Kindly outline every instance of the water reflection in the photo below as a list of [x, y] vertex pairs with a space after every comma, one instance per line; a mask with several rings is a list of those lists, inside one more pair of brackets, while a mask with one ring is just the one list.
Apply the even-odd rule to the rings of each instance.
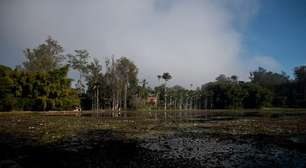
[[208, 119], [209, 114], [212, 114], [212, 111], [208, 110], [200, 110], [198, 111], [122, 111], [118, 112], [114, 111], [92, 111], [82, 112], [81, 116], [86, 116], [102, 118], [106, 119], [109, 118], [133, 119], [138, 119], [159, 120], [196, 120], [197, 118]]
[[96, 111], [90, 111], [82, 112], [80, 116], [97, 117], [100, 119], [116, 118], [120, 119], [143, 120], [157, 120], [161, 121], [174, 120], [188, 120], [193, 121], [197, 120], [212, 121], [229, 120], [254, 117], [260, 117], [277, 118], [285, 116], [290, 116], [294, 115], [299, 116], [306, 116], [306, 112], [292, 111], [268, 111], [270, 112], [259, 110], [245, 110], [247, 109], [241, 110], [221, 110], [210, 109], [206, 110], [196, 110], [166, 111], [159, 111], [155, 110], [149, 111]]

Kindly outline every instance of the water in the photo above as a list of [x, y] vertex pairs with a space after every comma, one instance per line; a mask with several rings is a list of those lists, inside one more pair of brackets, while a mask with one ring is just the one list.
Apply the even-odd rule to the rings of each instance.
[[[110, 111], [89, 112], [83, 112], [81, 116], [46, 115], [42, 113], [37, 115], [30, 114], [21, 116], [17, 115], [0, 116], [0, 128], [5, 128], [0, 137], [0, 146], [2, 150], [0, 154], [0, 164], [13, 163], [26, 167], [306, 167], [306, 121], [305, 112], [289, 111], [269, 111], [245, 110], [241, 111], [229, 110], [194, 110], [192, 111], [123, 111], [119, 113]], [[32, 137], [40, 138], [48, 136], [46, 131], [55, 135], [59, 133], [66, 135], [52, 143], [40, 143], [36, 144]], [[23, 134], [14, 134], [14, 131], [19, 131], [24, 128]], [[36, 128], [28, 130], [34, 126]]]

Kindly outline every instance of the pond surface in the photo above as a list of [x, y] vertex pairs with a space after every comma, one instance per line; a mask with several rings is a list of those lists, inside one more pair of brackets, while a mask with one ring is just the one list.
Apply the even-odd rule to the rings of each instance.
[[242, 111], [230, 111], [212, 110], [210, 111], [167, 111], [126, 112], [116, 115], [112, 112], [97, 113], [93, 112], [85, 112], [81, 116], [46, 113], [0, 114], [0, 167], [112, 167], [306, 167], [306, 111], [258, 111], [254, 110]]

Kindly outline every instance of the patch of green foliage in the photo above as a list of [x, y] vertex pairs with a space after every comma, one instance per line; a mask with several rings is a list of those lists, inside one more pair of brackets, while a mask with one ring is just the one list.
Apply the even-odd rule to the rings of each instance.
[[14, 71], [8, 67], [2, 66], [0, 68], [0, 111], [10, 111], [14, 110], [31, 111], [60, 110], [71, 109], [73, 105], [79, 104], [79, 99], [76, 91], [70, 87], [71, 79], [67, 78], [68, 66], [66, 66], [51, 71], [45, 72], [29, 72], [16, 69]]

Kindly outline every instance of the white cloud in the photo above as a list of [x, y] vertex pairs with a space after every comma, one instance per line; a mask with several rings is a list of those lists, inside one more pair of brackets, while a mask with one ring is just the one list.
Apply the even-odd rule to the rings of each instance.
[[[3, 23], [0, 28], [1, 43], [6, 43], [21, 49], [28, 47], [33, 47], [50, 35], [62, 43], [68, 52], [81, 48], [88, 49], [91, 54], [102, 59], [106, 56], [116, 55], [129, 57], [139, 66], [141, 78], [146, 78], [154, 85], [157, 81], [156, 75], [163, 72], [170, 72], [175, 78], [170, 82], [187, 86], [191, 83], [198, 85], [214, 79], [219, 74], [237, 74], [246, 79], [248, 72], [242, 60], [250, 60], [241, 56], [241, 34], [235, 27], [235, 21], [245, 22], [255, 13], [257, 6], [248, 4], [255, 1], [246, 1], [236, 0], [231, 3], [211, 0], [194, 0], [188, 1], [180, 0], [174, 1], [152, 0], [113, 0], [69, 1], [57, 0], [51, 1], [43, 0], [39, 1], [33, 0], [26, 1], [3, 1], [0, 7], [0, 18]], [[255, 58], [254, 61], [259, 64], [267, 63], [274, 66], [272, 59], [265, 57]], [[248, 10], [237, 11], [237, 9], [245, 9], [246, 5]]]

